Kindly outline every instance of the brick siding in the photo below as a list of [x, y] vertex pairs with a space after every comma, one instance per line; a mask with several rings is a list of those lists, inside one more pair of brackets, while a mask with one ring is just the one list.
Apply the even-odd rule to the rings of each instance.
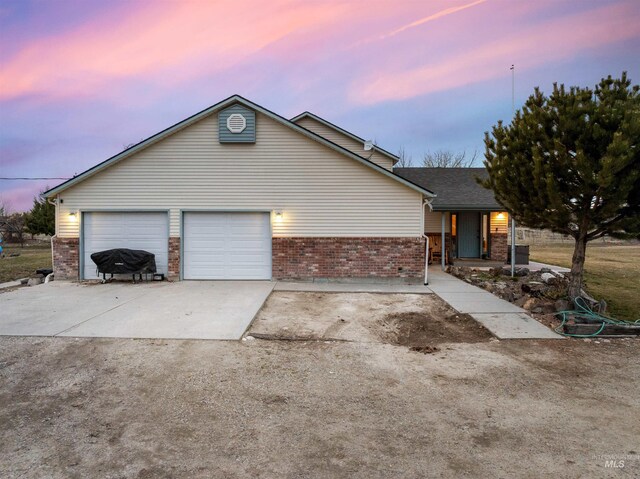
[[491, 257], [491, 260], [498, 261], [507, 261], [508, 248], [507, 233], [491, 233], [491, 249], [490, 253]]
[[180, 237], [169, 237], [168, 256], [168, 279], [173, 280], [179, 280], [180, 272]]
[[391, 238], [323, 237], [321, 238], [272, 238], [273, 265], [272, 269], [273, 279], [280, 279], [342, 278], [346, 277], [361, 278], [421, 278], [424, 274], [424, 238]]
[[79, 280], [79, 238], [62, 238], [54, 237], [52, 241], [53, 255], [53, 269], [56, 280]]

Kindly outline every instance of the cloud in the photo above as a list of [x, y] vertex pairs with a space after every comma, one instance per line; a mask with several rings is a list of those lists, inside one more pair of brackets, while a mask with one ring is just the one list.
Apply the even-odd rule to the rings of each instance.
[[97, 18], [81, 27], [57, 36], [34, 39], [0, 65], [0, 100], [36, 94], [48, 96], [84, 96], [110, 90], [120, 80], [155, 74], [158, 82], [171, 82], [172, 78], [189, 76], [194, 69], [206, 69], [208, 73], [221, 72], [261, 49], [294, 31], [302, 30], [340, 18], [344, 11], [342, 7], [328, 8], [314, 2], [291, 3], [282, 1], [241, 3], [231, 1], [219, 2], [170, 2], [132, 3], [105, 18]]
[[515, 63], [520, 73], [538, 66], [572, 57], [580, 52], [609, 45], [616, 42], [639, 37], [640, 14], [638, 10], [624, 5], [616, 5], [570, 16], [514, 31], [508, 37], [482, 44], [479, 40], [477, 46], [432, 63], [423, 64], [402, 70], [397, 68], [392, 71], [379, 71], [354, 79], [348, 97], [355, 104], [372, 104], [384, 101], [401, 100], [446, 90], [505, 76], [511, 64]]
[[0, 192], [0, 203], [4, 205], [9, 211], [10, 213], [27, 211], [31, 209], [34, 197], [38, 196], [48, 185], [57, 183], [54, 181], [31, 181], [29, 182], [13, 182], [18, 184], [3, 188], [2, 192]]

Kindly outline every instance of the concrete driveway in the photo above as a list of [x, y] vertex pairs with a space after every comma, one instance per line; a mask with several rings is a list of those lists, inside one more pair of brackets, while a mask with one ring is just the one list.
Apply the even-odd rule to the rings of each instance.
[[85, 284], [57, 282], [0, 293], [0, 335], [139, 338], [192, 339], [239, 339], [247, 328], [269, 295], [275, 283], [267, 281], [210, 281], [204, 282], [185, 281], [177, 283], [157, 282], [133, 284], [129, 283]]

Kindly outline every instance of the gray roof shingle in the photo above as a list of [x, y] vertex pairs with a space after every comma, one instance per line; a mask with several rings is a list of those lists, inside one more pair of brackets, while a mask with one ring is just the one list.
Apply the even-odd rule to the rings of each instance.
[[394, 168], [394, 173], [420, 186], [436, 193], [437, 197], [433, 199], [432, 204], [433, 210], [479, 209], [486, 210], [503, 210], [504, 208], [497, 203], [491, 190], [486, 189], [477, 183], [476, 177], [486, 178], [488, 174], [485, 168], [443, 168], [408, 167], [404, 168]]

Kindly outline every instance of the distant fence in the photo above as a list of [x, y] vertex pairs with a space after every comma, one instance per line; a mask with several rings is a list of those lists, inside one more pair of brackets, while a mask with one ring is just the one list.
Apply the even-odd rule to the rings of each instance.
[[516, 242], [520, 244], [537, 244], [573, 242], [572, 236], [564, 235], [547, 230], [516, 227]]
[[[573, 244], [574, 238], [570, 236], [557, 233], [548, 230], [544, 230], [516, 227], [516, 244], [538, 244], [561, 243], [568, 243]], [[600, 243], [621, 243], [622, 241], [605, 236], [596, 241]]]

